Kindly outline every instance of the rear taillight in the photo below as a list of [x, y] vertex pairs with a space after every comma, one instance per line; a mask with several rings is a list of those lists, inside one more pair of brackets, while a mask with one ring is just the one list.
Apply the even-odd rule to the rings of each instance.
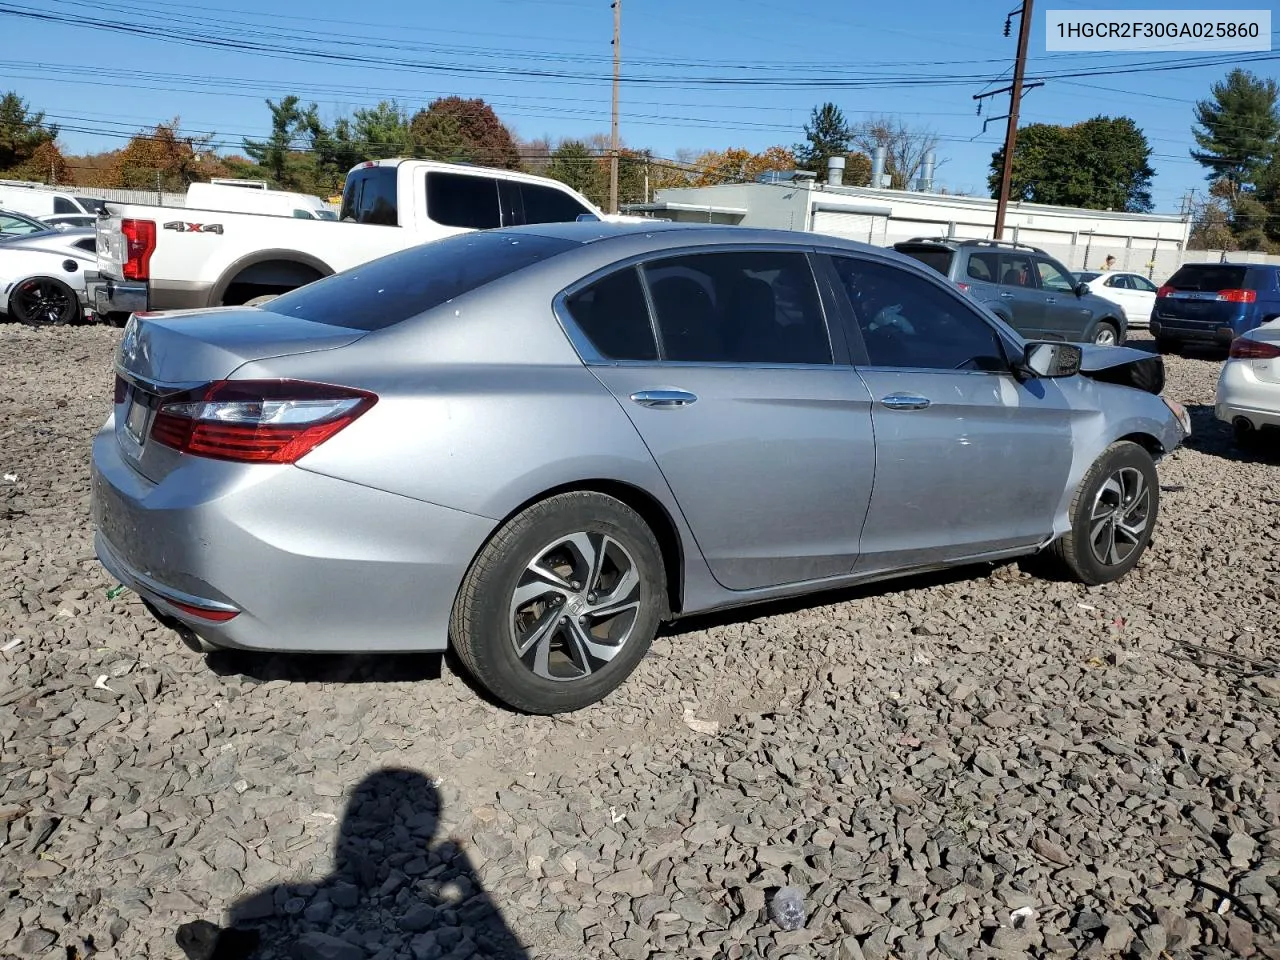
[[1244, 289], [1227, 289], [1218, 291], [1216, 299], [1223, 302], [1240, 303], [1252, 303], [1256, 302], [1256, 291]]
[[122, 377], [117, 374], [115, 378], [114, 391], [114, 397], [113, 401], [115, 405], [119, 405], [125, 402], [127, 396], [128, 384]]
[[965, 293], [969, 292], [971, 284], [961, 281], [956, 281], [955, 286], [960, 290]]
[[1176, 288], [1169, 284], [1165, 284], [1160, 287], [1157, 292], [1157, 298], [1163, 298], [1169, 296], [1174, 292]]
[[1229, 356], [1234, 359], [1240, 359], [1263, 360], [1280, 358], [1280, 345], [1251, 339], [1247, 337], [1241, 337], [1233, 340], [1230, 348]]
[[375, 394], [351, 388], [303, 381], [279, 380], [275, 381], [220, 381], [198, 390], [166, 398], [159, 407], [150, 432], [150, 440], [190, 455], [238, 462], [292, 464], [357, 419], [377, 401]]
[[225, 623], [236, 617], [240, 611], [233, 610], [215, 609], [193, 605], [166, 598], [167, 603], [192, 617], [216, 623]]
[[139, 281], [148, 281], [150, 260], [156, 245], [156, 225], [154, 221], [129, 219], [123, 219], [121, 223], [121, 231], [125, 239], [126, 249], [126, 259], [122, 266], [123, 279]]

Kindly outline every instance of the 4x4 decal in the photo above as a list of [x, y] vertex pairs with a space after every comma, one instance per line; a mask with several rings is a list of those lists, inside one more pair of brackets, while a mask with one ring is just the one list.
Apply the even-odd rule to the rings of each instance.
[[174, 230], [178, 232], [203, 232], [219, 234], [223, 234], [223, 226], [220, 224], [207, 224], [193, 223], [182, 221], [171, 221], [163, 224], [163, 229], [170, 230]]

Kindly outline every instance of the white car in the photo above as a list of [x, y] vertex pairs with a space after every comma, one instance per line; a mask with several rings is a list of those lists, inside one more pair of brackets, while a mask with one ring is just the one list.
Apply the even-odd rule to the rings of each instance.
[[86, 272], [96, 275], [96, 239], [94, 231], [86, 229], [71, 229], [50, 231], [0, 239], [0, 314], [6, 314], [10, 320], [33, 325], [65, 324], [78, 322], [83, 318], [88, 299], [86, 284]]
[[1223, 365], [1216, 391], [1215, 412], [1217, 419], [1232, 424], [1237, 443], [1243, 446], [1254, 446], [1264, 428], [1280, 429], [1280, 320], [1273, 320], [1246, 333], [1232, 342], [1228, 359]]
[[1138, 273], [1117, 271], [1099, 272], [1085, 271], [1077, 274], [1077, 279], [1089, 287], [1090, 292], [1117, 304], [1124, 311], [1127, 327], [1147, 328], [1156, 299], [1158, 288], [1146, 277]]

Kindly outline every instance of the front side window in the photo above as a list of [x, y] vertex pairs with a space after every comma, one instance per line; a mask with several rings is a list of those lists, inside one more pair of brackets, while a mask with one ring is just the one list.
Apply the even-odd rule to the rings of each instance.
[[570, 316], [601, 356], [615, 360], [652, 361], [658, 358], [657, 346], [637, 268], [629, 267], [598, 280], [567, 298], [565, 304]]
[[1130, 278], [1132, 287], [1139, 291], [1151, 293], [1156, 293], [1158, 289], [1151, 281], [1144, 277], [1138, 275], [1134, 275]]
[[1040, 279], [1041, 286], [1045, 289], [1057, 292], [1071, 292], [1075, 286], [1065, 272], [1050, 261], [1043, 259], [1036, 259], [1036, 266]]
[[944, 370], [1003, 371], [1008, 367], [995, 330], [961, 300], [922, 278], [891, 265], [849, 257], [831, 257], [842, 287], [847, 295], [863, 339], [871, 366]]
[[81, 212], [69, 199], [59, 196], [54, 198], [54, 214], [72, 214]]
[[498, 182], [491, 177], [432, 171], [426, 174], [427, 196], [427, 213], [431, 220], [445, 226], [474, 229], [491, 229], [501, 225], [498, 188]]
[[1035, 278], [1035, 271], [1030, 257], [1022, 254], [1006, 254], [999, 255], [1000, 273], [999, 283], [1008, 286], [1035, 288], [1037, 284]]
[[653, 302], [663, 360], [714, 363], [831, 364], [834, 358], [816, 284], [805, 253], [784, 251], [741, 251], [681, 255], [647, 263], [642, 270]]
[[91, 197], [79, 196], [75, 198], [80, 205], [81, 209], [95, 215], [105, 209], [105, 201], [99, 198]]
[[44, 228], [37, 223], [0, 213], [0, 232], [12, 234], [27, 234], [41, 232]]

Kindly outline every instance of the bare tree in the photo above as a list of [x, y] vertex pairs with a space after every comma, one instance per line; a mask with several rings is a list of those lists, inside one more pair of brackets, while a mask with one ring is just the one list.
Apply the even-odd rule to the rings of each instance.
[[[905, 189], [917, 179], [923, 167], [926, 155], [937, 148], [940, 138], [930, 130], [914, 130], [905, 125], [898, 117], [882, 116], [862, 122], [853, 128], [852, 144], [861, 152], [871, 157], [875, 148], [881, 146], [886, 147], [886, 163], [884, 172], [890, 175], [892, 189]], [[935, 167], [940, 167], [945, 161], [938, 160]]]

